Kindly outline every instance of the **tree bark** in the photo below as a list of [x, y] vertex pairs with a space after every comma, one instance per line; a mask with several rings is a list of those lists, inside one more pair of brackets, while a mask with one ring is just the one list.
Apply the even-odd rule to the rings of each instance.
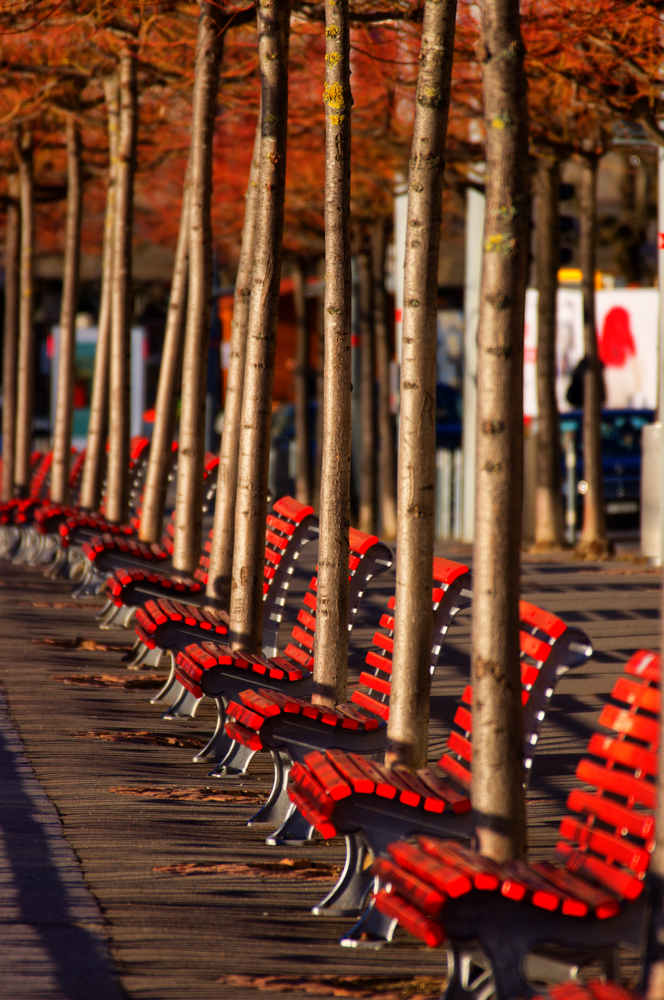
[[32, 435], [35, 369], [34, 303], [34, 188], [33, 163], [33, 138], [31, 132], [27, 129], [18, 131], [16, 147], [20, 190], [21, 229], [20, 234], [20, 284], [16, 427], [14, 489], [17, 496], [24, 497], [28, 495], [30, 483], [30, 462]]
[[146, 479], [139, 535], [140, 540], [149, 544], [159, 542], [162, 533], [169, 473], [172, 465], [172, 444], [175, 430], [177, 401], [181, 382], [188, 279], [189, 213], [189, 168], [187, 168], [183, 190], [180, 224], [174, 262], [167, 320], [161, 359], [155, 409], [155, 416]]
[[261, 140], [261, 117], [259, 112], [246, 197], [246, 203], [240, 255], [235, 288], [224, 415], [212, 542], [208, 571], [206, 603], [210, 606], [228, 610], [230, 602], [234, 547], [238, 460], [240, 442], [243, 389], [251, 296], [258, 207]]
[[378, 422], [378, 479], [381, 531], [384, 538], [393, 539], [396, 535], [396, 475], [395, 424], [390, 403], [390, 366], [391, 354], [386, 316], [387, 308], [385, 289], [386, 218], [380, 217], [374, 222], [372, 229], [372, 254], [374, 333], [375, 340]]
[[331, 706], [346, 700], [348, 647], [348, 574], [350, 506], [351, 420], [351, 299], [352, 293], [350, 207], [351, 139], [351, 111], [349, 19], [348, 0], [325, 0], [326, 42], [324, 99], [326, 107], [325, 224], [324, 401], [320, 503], [319, 562], [313, 688], [313, 703]]
[[375, 530], [375, 507], [376, 487], [375, 464], [376, 459], [375, 406], [375, 361], [372, 294], [372, 268], [370, 251], [365, 247], [358, 255], [359, 298], [360, 314], [360, 376], [361, 464], [359, 508], [359, 529], [372, 535]]
[[83, 198], [83, 186], [80, 130], [74, 119], [69, 118], [66, 127], [67, 163], [67, 209], [66, 213], [64, 267], [60, 323], [57, 393], [50, 496], [55, 503], [66, 504], [70, 498], [70, 479], [75, 364], [76, 318], [78, 299]]
[[556, 397], [556, 305], [560, 242], [559, 207], [560, 172], [558, 159], [552, 156], [539, 160], [536, 178], [536, 271], [539, 294], [538, 312], [537, 383], [538, 405], [537, 464], [535, 548], [543, 550], [561, 547], [564, 542], [563, 509], [561, 487], [561, 452], [558, 411]]
[[519, 570], [523, 469], [523, 342], [525, 290], [528, 248], [528, 116], [518, 0], [484, 0], [481, 6], [480, 60], [482, 64], [487, 164], [485, 235], [478, 338], [477, 403], [476, 527], [471, 636], [471, 672], [473, 687], [473, 740], [472, 795], [475, 831], [480, 852], [498, 860], [524, 857], [526, 846], [522, 756], [522, 717], [519, 645]]
[[16, 418], [18, 337], [19, 323], [19, 264], [20, 230], [19, 183], [17, 173], [11, 173], [8, 178], [8, 194], [4, 260], [5, 272], [5, 292], [3, 362], [2, 462], [2, 484], [0, 499], [5, 503], [13, 497], [14, 485]]
[[290, 18], [290, 3], [283, 0], [259, 0], [257, 11], [259, 62], [262, 86], [259, 197], [241, 420], [230, 613], [230, 640], [233, 648], [258, 653], [261, 647], [264, 551], [272, 398], [281, 269], [287, 139], [288, 93], [288, 53]]
[[295, 490], [296, 499], [303, 504], [310, 504], [310, 454], [309, 431], [309, 333], [306, 314], [305, 281], [301, 260], [296, 260], [293, 271], [295, 318], [297, 341], [296, 345], [295, 386], [295, 435], [297, 459]]
[[[317, 309], [317, 355], [316, 378], [316, 405], [315, 456], [313, 482], [313, 505], [315, 510], [320, 510], [320, 499], [322, 464], [322, 453], [324, 414], [324, 377], [325, 355], [325, 292], [324, 287], [318, 298]], [[319, 277], [325, 284], [325, 259], [320, 259]]]
[[212, 302], [212, 239], [211, 216], [213, 138], [220, 70], [224, 39], [221, 23], [221, 8], [208, 0], [201, 0], [196, 53], [195, 81], [192, 113], [190, 167], [189, 276], [187, 315], [183, 362], [173, 567], [181, 573], [193, 574], [199, 562], [202, 545], [203, 472], [205, 449], [205, 420], [207, 364]]
[[437, 284], [445, 152], [455, 32], [456, 0], [425, 0], [409, 176], [401, 372], [401, 397], [397, 507], [399, 554], [397, 563], [394, 650], [386, 763], [418, 768], [427, 762], [430, 677], [429, 667], [432, 636], [432, 568], [434, 535], [437, 308]]
[[610, 551], [606, 530], [603, 490], [603, 478], [601, 445], [602, 372], [599, 364], [595, 312], [595, 290], [597, 210], [596, 205], [597, 157], [592, 153], [581, 158], [582, 171], [579, 195], [580, 207], [580, 236], [579, 243], [584, 309], [584, 353], [588, 363], [583, 380], [583, 473], [587, 488], [584, 496], [582, 532], [576, 550], [577, 554], [587, 559], [606, 559]]
[[136, 155], [137, 105], [136, 54], [132, 47], [127, 47], [121, 54], [119, 68], [119, 99], [120, 103], [113, 259], [113, 278], [111, 299], [110, 371], [109, 376], [109, 446], [107, 484], [105, 509], [108, 520], [117, 523], [125, 523], [128, 517], [129, 482], [130, 412], [130, 348], [132, 313], [132, 251], [133, 189]]
[[102, 283], [92, 389], [85, 461], [83, 471], [80, 500], [81, 507], [86, 510], [96, 510], [100, 503], [104, 470], [106, 465], [106, 439], [108, 424], [109, 365], [111, 318], [111, 298], [113, 283], [113, 243], [115, 227], [115, 217], [119, 130], [119, 85], [117, 75], [113, 74], [104, 80], [104, 89], [108, 123], [109, 157], [108, 181], [102, 254]]

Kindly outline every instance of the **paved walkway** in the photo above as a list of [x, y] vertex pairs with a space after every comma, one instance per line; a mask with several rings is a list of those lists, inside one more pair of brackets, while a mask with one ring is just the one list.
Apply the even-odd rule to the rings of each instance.
[[[265, 846], [265, 828], [246, 828], [246, 821], [267, 792], [271, 768], [261, 754], [246, 780], [213, 782], [190, 758], [212, 728], [212, 705], [204, 704], [200, 719], [187, 724], [166, 722], [148, 700], [165, 671], [127, 672], [116, 647], [128, 647], [133, 636], [123, 631], [99, 632], [90, 609], [72, 601], [67, 584], [48, 584], [38, 572], [0, 564], [0, 685], [7, 699], [10, 717], [0, 711], [0, 879], [0, 996], [24, 1000], [128, 997], [132, 1000], [252, 1000], [278, 990], [298, 999], [336, 995], [389, 998], [436, 997], [446, 970], [444, 954], [422, 948], [404, 933], [384, 952], [341, 950], [336, 943], [349, 921], [311, 917], [310, 908], [326, 892], [343, 857], [342, 843], [317, 841], [287, 852]], [[526, 564], [523, 573], [523, 595], [587, 630], [597, 651], [590, 664], [564, 678], [557, 689], [538, 753], [528, 797], [530, 843], [534, 857], [551, 847], [575, 767], [621, 665], [636, 647], [659, 647], [659, 574], [625, 561], [602, 566]], [[468, 617], [454, 624], [432, 691], [431, 758], [439, 756], [447, 726], [468, 674]], [[352, 670], [357, 670], [394, 582], [383, 578], [370, 588], [353, 636]], [[302, 589], [312, 568], [303, 560], [295, 586]], [[121, 985], [120, 991], [109, 964], [108, 947]]]
[[85, 884], [78, 861], [64, 833], [57, 812], [34, 773], [17, 732], [9, 720], [4, 696], [0, 693], [0, 905], [0, 996], [17, 1000], [119, 1000], [122, 994], [109, 953], [104, 922], [98, 903]]

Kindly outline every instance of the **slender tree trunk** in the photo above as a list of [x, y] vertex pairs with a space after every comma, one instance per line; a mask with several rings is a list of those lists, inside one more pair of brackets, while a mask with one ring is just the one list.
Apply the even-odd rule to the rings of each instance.
[[188, 278], [189, 204], [189, 167], [184, 181], [180, 224], [174, 262], [167, 320], [161, 359], [155, 411], [155, 416], [146, 479], [139, 536], [140, 540], [147, 543], [159, 542], [162, 533], [169, 473], [172, 463], [172, 445], [176, 420], [177, 400], [181, 382]]
[[409, 176], [409, 194], [404, 285], [404, 311], [401, 368], [401, 400], [397, 507], [399, 550], [396, 579], [395, 637], [386, 762], [415, 767], [425, 766], [427, 759], [432, 618], [431, 592], [434, 532], [437, 309], [437, 283], [445, 151], [455, 32], [456, 0], [425, 0]]
[[106, 439], [108, 423], [109, 365], [111, 318], [111, 298], [113, 283], [113, 243], [115, 227], [115, 216], [119, 128], [119, 87], [117, 75], [113, 74], [104, 80], [104, 87], [108, 124], [109, 152], [108, 186], [106, 204], [102, 258], [102, 281], [91, 401], [87, 440], [86, 455], [83, 471], [80, 500], [81, 507], [86, 510], [96, 510], [100, 503], [103, 477], [106, 461]]
[[561, 451], [558, 413], [555, 389], [556, 375], [556, 306], [560, 243], [559, 226], [559, 190], [560, 180], [559, 161], [552, 156], [540, 160], [536, 177], [536, 271], [539, 294], [538, 317], [537, 376], [538, 412], [535, 548], [544, 550], [563, 546], [564, 539], [563, 512], [561, 485]]
[[67, 175], [68, 181], [63, 284], [62, 293], [57, 381], [57, 393], [50, 496], [55, 503], [67, 504], [70, 496], [71, 440], [72, 436], [75, 363], [76, 317], [79, 281], [83, 187], [80, 131], [74, 119], [69, 118], [66, 127], [67, 161]]
[[[316, 437], [315, 458], [313, 482], [313, 505], [315, 510], [320, 510], [320, 499], [322, 464], [324, 413], [324, 378], [325, 356], [325, 293], [324, 289], [318, 298], [317, 317], [317, 356], [316, 379]], [[325, 283], [325, 260], [321, 258], [319, 270], [319, 276]]]
[[499, 860], [524, 857], [526, 846], [522, 756], [522, 719], [519, 644], [519, 570], [523, 468], [523, 325], [528, 243], [528, 116], [518, 0], [482, 0], [480, 45], [487, 140], [486, 220], [478, 334], [476, 512], [473, 615], [471, 629], [471, 672], [473, 687], [473, 744], [472, 795], [475, 829], [480, 852]]
[[393, 539], [396, 535], [396, 464], [394, 419], [390, 404], [390, 364], [391, 356], [386, 315], [387, 309], [385, 287], [386, 218], [380, 216], [372, 226], [372, 259], [374, 328], [376, 359], [376, 375], [378, 394], [378, 486], [380, 501], [380, 516], [382, 537]]
[[[659, 762], [656, 800], [658, 804], [656, 812], [655, 845], [649, 864], [648, 875], [649, 902], [652, 908], [649, 924], [642, 984], [638, 990], [649, 1000], [664, 1000], [664, 740], [659, 740]], [[661, 733], [664, 722], [664, 697], [660, 702], [659, 722]], [[664, 626], [664, 578], [662, 584], [662, 605], [660, 619]], [[664, 651], [664, 640], [659, 647]]]
[[202, 546], [202, 529], [203, 473], [205, 449], [205, 421], [207, 362], [212, 306], [212, 239], [211, 216], [213, 139], [217, 97], [224, 38], [221, 28], [221, 8], [207, 0], [201, 0], [196, 55], [195, 81], [192, 114], [190, 166], [189, 278], [187, 316], [183, 363], [173, 565], [179, 572], [192, 574], [198, 565]]
[[375, 406], [375, 364], [372, 289], [372, 268], [370, 251], [365, 247], [358, 256], [360, 321], [360, 364], [361, 448], [361, 463], [359, 517], [359, 529], [373, 535], [375, 529], [375, 508], [376, 486], [375, 465], [376, 461]]
[[34, 305], [34, 187], [33, 164], [33, 138], [30, 130], [20, 130], [17, 139], [17, 149], [20, 192], [21, 227], [20, 238], [20, 284], [16, 427], [15, 464], [14, 482], [16, 496], [23, 497], [28, 494], [30, 482], [30, 462], [32, 435], [35, 366]]
[[352, 294], [350, 207], [351, 137], [351, 109], [349, 21], [348, 0], [325, 0], [326, 42], [324, 99], [326, 106], [325, 229], [324, 402], [320, 506], [319, 562], [313, 690], [313, 702], [330, 706], [345, 701], [347, 686], [348, 634], [348, 583], [351, 440], [351, 298]]
[[258, 207], [261, 140], [261, 117], [259, 112], [249, 177], [240, 255], [236, 280], [230, 343], [230, 354], [227, 381], [212, 543], [208, 571], [207, 602], [210, 606], [228, 609], [230, 602], [234, 547], [236, 501], [243, 390], [252, 283]]
[[309, 425], [309, 333], [306, 314], [305, 281], [301, 261], [296, 260], [293, 270], [294, 298], [297, 342], [296, 347], [295, 386], [295, 435], [297, 454], [297, 463], [295, 489], [296, 500], [304, 504], [310, 504], [310, 462]]
[[0, 498], [4, 503], [13, 497], [14, 485], [16, 418], [18, 336], [19, 324], [19, 264], [20, 230], [19, 183], [17, 173], [11, 173], [8, 178], [8, 195], [4, 261], [5, 271], [5, 293], [3, 361], [2, 463], [2, 486]]
[[109, 450], [105, 514], [110, 522], [124, 523], [128, 517], [129, 482], [130, 410], [130, 347], [132, 312], [132, 252], [133, 188], [136, 154], [137, 108], [136, 53], [128, 46], [120, 56], [119, 75], [119, 97], [120, 103], [113, 259], [113, 279], [111, 300], [110, 372], [109, 377]]
[[262, 87], [259, 198], [242, 407], [235, 524], [235, 538], [230, 609], [230, 637], [233, 648], [259, 653], [261, 647], [264, 550], [272, 397], [280, 284], [287, 142], [288, 90], [288, 53], [290, 18], [290, 4], [281, 0], [258, 0], [257, 13], [259, 59]]
[[580, 238], [579, 242], [584, 308], [584, 349], [587, 362], [583, 383], [583, 471], [587, 488], [584, 496], [583, 525], [576, 553], [587, 559], [604, 559], [609, 555], [610, 547], [607, 539], [604, 505], [601, 442], [602, 375], [598, 355], [595, 310], [596, 231], [597, 227], [596, 193], [597, 173], [597, 156], [590, 154], [583, 157], [580, 190]]

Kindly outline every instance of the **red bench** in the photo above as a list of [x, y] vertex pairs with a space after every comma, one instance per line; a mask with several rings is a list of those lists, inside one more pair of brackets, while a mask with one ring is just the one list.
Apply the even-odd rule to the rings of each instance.
[[[313, 578], [306, 594], [289, 642], [281, 656], [276, 656], [278, 636], [274, 621], [283, 615], [283, 584], [289, 585], [293, 565], [312, 525], [292, 534], [286, 547], [276, 546], [275, 524], [267, 531], [267, 545], [276, 547], [279, 563], [266, 561], [266, 569], [269, 573], [266, 605], [263, 653], [257, 657], [231, 655], [227, 647], [218, 650], [207, 645], [188, 643], [176, 632], [170, 648], [175, 678], [186, 692], [185, 700], [181, 700], [165, 714], [165, 718], [194, 713], [200, 698], [206, 695], [216, 699], [218, 718], [216, 729], [207, 746], [194, 759], [198, 761], [221, 761], [213, 773], [238, 774], [245, 771], [253, 755], [252, 750], [237, 742], [225, 731], [226, 705], [253, 681], [256, 687], [263, 686], [288, 693], [289, 697], [310, 696], [312, 653], [314, 640], [317, 576]], [[351, 529], [349, 565], [349, 630], [353, 626], [364, 589], [372, 577], [389, 569], [392, 563], [392, 551], [374, 536]], [[284, 527], [285, 507], [279, 501], [281, 531]], [[288, 497], [288, 508], [294, 518], [296, 501]]]
[[[84, 566], [81, 581], [73, 596], [94, 596], [100, 593], [110, 576], [119, 569], [150, 567], [156, 564], [169, 565], [173, 552], [175, 529], [175, 511], [167, 524], [160, 543], [149, 545], [140, 541], [137, 534], [141, 518], [135, 520], [132, 534], [105, 532], [93, 536], [82, 543], [81, 550]], [[206, 452], [203, 471], [204, 491], [203, 510], [206, 514], [213, 507], [217, 483], [214, 475], [219, 463], [218, 457]]]
[[[360, 685], [353, 693], [349, 705], [338, 707], [337, 712], [353, 711], [353, 723], [331, 724], [335, 711], [322, 713], [307, 702], [300, 708], [256, 701], [254, 690], [241, 691], [239, 702], [230, 703], [227, 710], [230, 719], [225, 729], [244, 749], [245, 758], [261, 749], [271, 752], [275, 769], [274, 787], [266, 804], [249, 823], [278, 823], [277, 829], [267, 839], [268, 843], [302, 842], [312, 837], [313, 825], [298, 812], [288, 796], [287, 780], [292, 761], [302, 759], [313, 749], [341, 749], [372, 756], [385, 750], [386, 743], [386, 720], [388, 712], [389, 674], [391, 667], [394, 598], [389, 601], [389, 613], [382, 616], [379, 629], [374, 636], [375, 649], [367, 654], [366, 663], [374, 672], [362, 671]], [[438, 662], [445, 635], [456, 614], [469, 604], [471, 596], [468, 586], [468, 567], [446, 559], [435, 559], [433, 566], [434, 577], [432, 594], [434, 615], [430, 666], [432, 671]], [[260, 696], [264, 699], [270, 694], [260, 691]]]
[[627, 664], [598, 720], [607, 732], [593, 734], [576, 772], [582, 786], [571, 791], [560, 829], [560, 840], [551, 860], [530, 864], [523, 862], [497, 863], [454, 842], [421, 835], [415, 843], [400, 841], [388, 846], [388, 857], [378, 859], [374, 869], [377, 880], [375, 906], [394, 926], [398, 923], [432, 947], [448, 942], [451, 974], [449, 994], [485, 996], [493, 989], [498, 1000], [532, 997], [547, 978], [564, 979], [599, 960], [609, 976], [619, 977], [619, 948], [643, 949], [649, 904], [644, 882], [656, 832], [654, 815], [659, 742], [660, 660], [656, 654], [639, 650]]
[[[346, 838], [347, 860], [339, 882], [313, 912], [358, 913], [371, 887], [365, 864], [368, 852], [374, 857], [385, 856], [390, 842], [399, 837], [408, 837], [418, 833], [445, 834], [463, 839], [470, 838], [469, 810], [470, 770], [472, 746], [471, 687], [467, 686], [455, 715], [445, 751], [436, 768], [428, 767], [413, 774], [401, 768], [382, 769], [380, 783], [372, 787], [352, 782], [342, 791], [338, 783], [328, 789], [321, 777], [357, 762], [345, 754], [312, 754], [291, 770], [289, 794], [305, 818], [329, 838], [332, 829]], [[532, 755], [554, 688], [562, 674], [587, 661], [593, 650], [587, 637], [581, 630], [567, 628], [560, 619], [527, 602], [520, 602], [522, 695], [524, 718], [524, 784], [528, 782], [531, 773]], [[390, 927], [381, 915], [370, 909], [341, 942], [350, 947], [365, 939], [382, 940]]]
[[[46, 508], [36, 510], [34, 520], [35, 531], [43, 538], [43, 547], [50, 557], [50, 564], [46, 572], [52, 578], [63, 576], [74, 579], [84, 568], [80, 546], [83, 542], [101, 531], [131, 533], [136, 529], [131, 525], [117, 525], [106, 520], [102, 507], [99, 512], [86, 511], [75, 505], [52, 505]], [[141, 484], [147, 468], [150, 444], [148, 438], [136, 437], [131, 440], [129, 463], [129, 472], [132, 479], [130, 494], [130, 509], [134, 510], [139, 501]]]

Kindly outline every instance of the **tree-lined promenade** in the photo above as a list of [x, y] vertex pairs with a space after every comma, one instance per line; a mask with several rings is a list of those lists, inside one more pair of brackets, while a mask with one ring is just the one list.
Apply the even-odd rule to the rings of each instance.
[[[2, 541], [4, 556], [77, 582], [77, 597], [108, 594], [104, 623], [136, 627], [133, 666], [157, 666], [163, 650], [173, 667], [157, 697], [177, 727], [215, 698], [218, 729], [195, 759], [215, 762], [214, 776], [238, 780], [259, 751], [272, 753], [275, 787], [255, 822], [277, 822], [268, 844], [298, 846], [329, 820], [326, 782], [361, 773], [420, 800], [424, 787], [468, 820], [459, 837], [488, 860], [523, 873], [528, 849], [523, 753], [546, 711], [530, 707], [540, 688], [534, 679], [567, 626], [545, 610], [520, 604], [523, 471], [523, 312], [532, 245], [539, 293], [537, 551], [561, 551], [563, 526], [555, 358], [560, 163], [573, 158], [580, 165], [579, 250], [584, 307], [583, 454], [586, 489], [577, 558], [602, 561], [612, 554], [604, 516], [601, 457], [601, 375], [594, 315], [598, 162], [625, 124], [664, 146], [660, 110], [661, 21], [656, 3], [484, 0], [476, 6], [449, 0], [262, 0], [244, 7], [224, 2], [133, 4], [107, 1], [71, 10], [36, 2], [0, 14], [3, 29], [0, 158], [5, 168], [5, 307], [3, 363]], [[472, 590], [459, 584], [460, 606], [447, 607], [468, 566], [434, 558], [437, 323], [441, 235], [480, 176], [486, 205], [477, 340], [476, 487]], [[146, 238], [175, 252], [151, 440], [131, 438], [131, 331], [135, 316], [134, 243]], [[458, 756], [429, 770], [431, 677], [452, 618], [472, 601], [465, 735], [449, 746]], [[35, 258], [47, 247], [64, 253], [52, 452], [32, 454], [37, 369]], [[268, 496], [280, 292], [284, 275], [292, 275], [297, 345], [295, 364], [295, 499]], [[93, 248], [102, 258], [95, 362], [85, 455], [71, 449], [81, 254]], [[221, 256], [235, 280], [221, 445], [218, 457], [206, 453], [206, 410], [214, 277]], [[372, 674], [349, 675], [349, 635], [368, 584], [393, 566], [393, 555], [372, 532], [396, 541], [394, 598], [381, 618]], [[393, 196], [401, 184], [407, 190], [403, 283], [396, 344], [386, 294]], [[360, 339], [361, 470], [356, 527], [351, 501], [352, 355], [355, 319]], [[311, 426], [312, 354], [304, 287], [318, 274], [316, 434]], [[298, 556], [317, 537], [315, 576], [299, 613], [291, 608]], [[660, 1000], [661, 947], [654, 922], [648, 952], [649, 1000]], [[661, 908], [662, 845], [648, 840], [655, 912]], [[301, 774], [327, 750], [336, 753], [314, 780]], [[388, 372], [398, 373], [398, 423], [392, 411]], [[298, 781], [313, 795], [312, 827]], [[278, 624], [298, 621], [287, 646]], [[344, 750], [367, 759], [343, 764]], [[584, 636], [574, 654], [591, 655]]]

